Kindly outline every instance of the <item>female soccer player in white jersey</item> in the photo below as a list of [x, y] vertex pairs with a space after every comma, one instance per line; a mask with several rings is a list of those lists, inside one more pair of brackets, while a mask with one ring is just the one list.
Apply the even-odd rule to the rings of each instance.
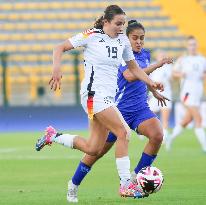
[[37, 141], [36, 148], [37, 151], [41, 150], [44, 146], [55, 142], [71, 148], [77, 149], [92, 156], [97, 156], [102, 150], [105, 144], [109, 130], [117, 136], [116, 147], [117, 145], [116, 155], [123, 167], [127, 167], [127, 165], [130, 161], [128, 155], [128, 142], [130, 135], [130, 129], [117, 108], [114, 103], [117, 86], [117, 78], [118, 68], [123, 59], [126, 63], [130, 71], [134, 76], [135, 79], [143, 80], [147, 85], [153, 89], [162, 88], [161, 84], [155, 83], [149, 79], [145, 72], [141, 70], [134, 59], [134, 57], [130, 43], [126, 35], [122, 34], [126, 16], [124, 11], [118, 5], [112, 5], [107, 7], [103, 15], [95, 24], [94, 28], [79, 34], [67, 40], [55, 48], [53, 52], [53, 70], [52, 77], [50, 81], [51, 89], [55, 90], [60, 87], [62, 74], [61, 71], [61, 57], [63, 52], [67, 51], [80, 46], [84, 47], [84, 64], [85, 76], [81, 86], [81, 103], [85, 111], [87, 112], [90, 119], [90, 137], [86, 139], [77, 135], [63, 134], [57, 133], [55, 129], [51, 127], [48, 127], [44, 136]]
[[[172, 96], [171, 82], [172, 74], [172, 65], [170, 64], [164, 64], [161, 69], [158, 69], [153, 72], [152, 72], [150, 76], [153, 81], [161, 82], [164, 86], [164, 90], [161, 94], [170, 99], [166, 106], [162, 107], [159, 103], [158, 104], [156, 99], [153, 95], [149, 100], [149, 105], [152, 111], [156, 113], [159, 112], [160, 112], [161, 116], [161, 120], [163, 128], [164, 138], [164, 142], [168, 135], [168, 131], [169, 117], [172, 106], [172, 100], [171, 102]], [[168, 57], [168, 56], [165, 50], [157, 50], [155, 53], [157, 62], [158, 61], [160, 61], [163, 59]]]
[[[134, 170], [133, 177], [134, 179], [136, 174], [143, 167], [151, 165], [154, 160], [155, 159], [161, 144], [163, 135], [160, 123], [153, 112], [149, 109], [147, 101], [147, 88], [144, 82], [140, 81], [130, 82], [135, 80], [134, 76], [130, 73], [127, 65], [120, 65], [118, 73], [118, 86], [119, 90], [116, 95], [116, 103], [118, 108], [131, 129], [148, 137], [149, 141], [145, 147], [144, 151], [140, 160], [135, 169]], [[131, 20], [127, 28], [127, 34], [131, 43], [135, 59], [142, 69], [148, 74], [165, 63], [171, 62], [171, 59], [164, 59], [157, 63], [148, 67], [150, 60], [150, 52], [143, 48], [144, 42], [145, 30], [143, 26], [135, 20]], [[102, 153], [98, 156], [93, 156], [85, 155], [79, 164], [73, 177], [69, 182], [68, 189], [68, 194], [67, 198], [69, 202], [78, 202], [77, 195], [78, 187], [86, 175], [90, 170], [93, 164], [111, 148], [117, 139], [114, 134], [110, 133]], [[120, 184], [120, 195], [127, 195], [123, 192], [129, 191], [124, 187], [128, 184], [132, 185], [129, 180], [130, 178], [130, 164], [128, 161], [128, 157], [120, 158], [116, 155], [116, 163], [119, 175], [121, 179]], [[166, 100], [160, 96], [156, 96], [163, 104]], [[138, 198], [144, 197], [144, 194], [138, 192], [138, 195], [134, 195]], [[126, 162], [127, 166], [124, 166], [124, 161]]]
[[206, 152], [206, 138], [204, 130], [202, 127], [202, 121], [199, 109], [200, 107], [201, 100], [203, 93], [203, 81], [206, 76], [206, 58], [199, 54], [198, 53], [198, 46], [195, 37], [191, 36], [187, 38], [187, 55], [180, 57], [177, 61], [174, 67], [174, 77], [177, 77], [181, 79], [180, 92], [180, 97], [181, 101], [186, 109], [186, 112], [180, 124], [176, 125], [171, 136], [166, 141], [166, 149], [169, 150], [171, 149], [171, 145], [174, 139], [180, 134], [184, 127], [186, 127], [193, 119], [195, 124], [195, 133], [198, 139], [203, 151]]

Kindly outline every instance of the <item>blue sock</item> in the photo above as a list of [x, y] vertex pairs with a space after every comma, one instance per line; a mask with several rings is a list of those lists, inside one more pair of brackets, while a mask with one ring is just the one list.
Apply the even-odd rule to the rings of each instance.
[[143, 168], [147, 166], [150, 166], [152, 164], [155, 159], [157, 155], [149, 155], [143, 152], [140, 160], [138, 164], [134, 170], [136, 174]]
[[87, 166], [87, 165], [80, 161], [80, 162], [76, 170], [74, 176], [73, 174], [72, 180], [73, 184], [77, 185], [81, 185], [80, 184], [84, 178], [88, 173], [91, 169], [91, 167]]

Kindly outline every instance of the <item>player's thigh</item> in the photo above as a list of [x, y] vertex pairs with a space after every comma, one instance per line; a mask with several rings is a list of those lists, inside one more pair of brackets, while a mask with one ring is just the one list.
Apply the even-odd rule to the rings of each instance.
[[105, 144], [109, 131], [101, 122], [94, 117], [94, 119], [90, 121], [90, 137], [88, 139], [88, 143], [91, 149], [94, 150], [98, 150], [100, 153], [103, 148]]
[[190, 110], [188, 106], [185, 106], [185, 112], [180, 124], [184, 127], [188, 125], [192, 120], [193, 118]]
[[194, 119], [196, 125], [199, 125], [197, 126], [201, 125], [201, 121], [202, 121], [201, 115], [198, 107], [194, 106], [191, 106], [187, 109], [189, 109], [193, 119]]
[[138, 132], [143, 135], [150, 139], [152, 139], [157, 138], [155, 139], [161, 142], [163, 137], [163, 132], [161, 124], [159, 120], [160, 119], [153, 117], [155, 118], [151, 118], [142, 122], [138, 127]]
[[96, 114], [95, 115], [99, 122], [103, 123], [101, 124], [103, 125], [115, 135], [118, 137], [123, 137], [123, 138], [128, 135], [129, 135], [130, 131], [130, 129], [120, 112], [115, 106], [112, 106]]

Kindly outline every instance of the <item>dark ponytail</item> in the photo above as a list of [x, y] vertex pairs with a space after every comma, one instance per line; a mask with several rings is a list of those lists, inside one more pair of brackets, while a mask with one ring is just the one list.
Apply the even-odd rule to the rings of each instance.
[[120, 15], [125, 15], [125, 12], [117, 5], [111, 5], [107, 7], [104, 12], [104, 15], [97, 19], [94, 24], [94, 28], [101, 29], [103, 29], [104, 21], [105, 20], [109, 21], [107, 22], [111, 22], [111, 20], [115, 17], [113, 16]]
[[94, 28], [101, 29], [103, 28], [103, 24], [104, 16], [102, 16], [96, 20], [94, 24]]
[[138, 29], [142, 29], [145, 33], [145, 29], [143, 25], [135, 20], [130, 20], [129, 22], [128, 20], [128, 25], [126, 31], [126, 35], [128, 36], [133, 30]]

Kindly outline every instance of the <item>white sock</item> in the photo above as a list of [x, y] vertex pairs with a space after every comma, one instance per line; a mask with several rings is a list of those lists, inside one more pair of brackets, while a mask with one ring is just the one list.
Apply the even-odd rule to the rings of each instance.
[[198, 139], [201, 146], [204, 152], [205, 150], [206, 152], [206, 138], [205, 133], [203, 128], [195, 128], [195, 133], [197, 137], [197, 139]]
[[168, 137], [168, 130], [163, 128], [163, 142], [164, 144], [167, 139]]
[[69, 184], [71, 188], [78, 188], [78, 185], [75, 185], [72, 181], [71, 179], [68, 183]]
[[118, 172], [120, 179], [120, 184], [123, 185], [129, 180], [130, 180], [130, 161], [129, 156], [127, 156], [120, 158], [116, 158], [116, 164]]
[[171, 133], [171, 138], [174, 139], [180, 134], [183, 129], [184, 128], [180, 125], [176, 125], [174, 129], [173, 130], [172, 135]]
[[52, 141], [63, 145], [70, 148], [73, 148], [73, 141], [76, 136], [77, 135], [63, 134], [61, 135], [60, 135], [52, 139]]
[[171, 135], [167, 135], [166, 142], [165, 140], [166, 149], [167, 151], [171, 150], [172, 143], [175, 138], [180, 134], [183, 129], [184, 128], [180, 125], [176, 125], [174, 129], [173, 130], [172, 134]]

